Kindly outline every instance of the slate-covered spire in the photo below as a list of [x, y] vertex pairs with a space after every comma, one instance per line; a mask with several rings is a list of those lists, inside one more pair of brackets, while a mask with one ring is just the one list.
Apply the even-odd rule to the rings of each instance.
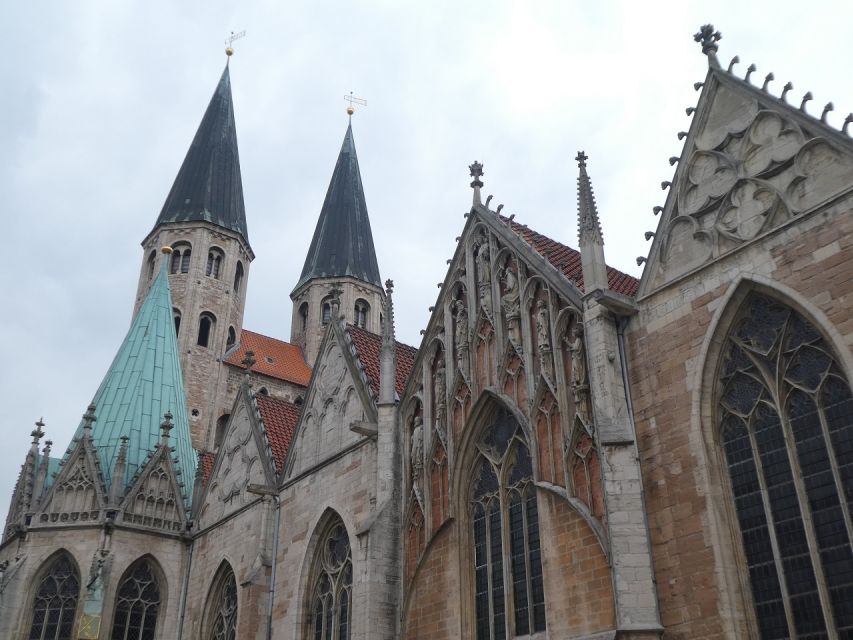
[[583, 151], [579, 151], [576, 158], [579, 166], [578, 189], [578, 228], [579, 248], [581, 253], [584, 284], [584, 289], [587, 293], [597, 289], [608, 289], [607, 270], [604, 258], [603, 246], [604, 242], [595, 200], [590, 180], [586, 168], [588, 157]]
[[340, 152], [301, 275], [294, 291], [311, 279], [349, 276], [379, 287], [381, 283], [351, 125], [347, 129]]
[[201, 221], [208, 222], [238, 233], [248, 242], [248, 237], [235, 123], [229, 69], [227, 64], [155, 225], [163, 223]]
[[[169, 439], [183, 477], [193, 477], [198, 457], [192, 447], [173, 314], [166, 258], [161, 269], [93, 399], [92, 405], [75, 433], [76, 440], [89, 431], [98, 456], [107, 491], [115, 495], [119, 494], [110, 490], [114, 482], [121, 482], [122, 491], [161, 439], [161, 421], [165, 413], [171, 412], [175, 423]], [[97, 416], [96, 420], [86, 420], [90, 413]]]

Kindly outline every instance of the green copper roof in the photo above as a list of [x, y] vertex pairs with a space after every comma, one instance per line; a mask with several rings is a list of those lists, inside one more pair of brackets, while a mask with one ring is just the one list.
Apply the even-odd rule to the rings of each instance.
[[[125, 478], [118, 479], [126, 488], [133, 476], [161, 439], [160, 425], [166, 412], [172, 412], [174, 428], [170, 432], [169, 444], [176, 449], [173, 455], [182, 474], [178, 480], [185, 482], [184, 497], [187, 505], [198, 458], [192, 447], [174, 323], [170, 290], [165, 264], [148, 293], [94, 398], [96, 420], [92, 426], [92, 436], [108, 492], [113, 481], [113, 475], [122, 434], [128, 436]], [[75, 439], [83, 436], [83, 424], [82, 420], [75, 434]]]

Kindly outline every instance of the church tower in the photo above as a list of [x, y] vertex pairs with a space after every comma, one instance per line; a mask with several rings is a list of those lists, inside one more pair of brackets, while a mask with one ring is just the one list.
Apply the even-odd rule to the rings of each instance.
[[[143, 258], [134, 311], [136, 315], [159, 269], [161, 260], [166, 260], [174, 307], [173, 311], [193, 443], [196, 448], [205, 449], [211, 436], [214, 407], [220, 382], [221, 357], [240, 340], [249, 268], [254, 256], [248, 238], [229, 69], [227, 64], [153, 229], [143, 241]], [[159, 248], [172, 246], [172, 254], [161, 254]]]
[[381, 311], [384, 298], [351, 126], [349, 123], [300, 278], [290, 296], [293, 302], [291, 341], [301, 347], [309, 364], [314, 364], [326, 326], [337, 312], [347, 322], [376, 334], [380, 333], [383, 319]]

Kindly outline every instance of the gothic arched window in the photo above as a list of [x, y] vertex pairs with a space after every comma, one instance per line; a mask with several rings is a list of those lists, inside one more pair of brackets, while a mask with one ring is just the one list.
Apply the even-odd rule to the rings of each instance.
[[230, 349], [236, 342], [236, 332], [233, 327], [229, 327], [227, 339], [226, 344], [226, 349]]
[[330, 299], [325, 299], [321, 304], [321, 324], [324, 325], [328, 324], [331, 318], [331, 306]]
[[154, 640], [161, 600], [160, 586], [152, 562], [144, 557], [129, 568], [118, 587], [112, 631], [110, 636], [111, 640]]
[[327, 525], [318, 545], [309, 608], [310, 616], [308, 637], [314, 640], [346, 640], [350, 639], [351, 621], [352, 563], [350, 545], [347, 531], [338, 517]]
[[224, 562], [215, 579], [209, 596], [207, 614], [208, 622], [206, 640], [236, 640], [236, 629], [238, 610], [237, 587], [236, 581], [232, 568]]
[[177, 242], [172, 247], [172, 251], [170, 265], [170, 273], [175, 274], [179, 273], [186, 274], [189, 270], [191, 255], [191, 244], [184, 242]]
[[829, 344], [809, 321], [782, 303], [760, 294], [751, 294], [724, 344], [717, 389], [717, 418], [748, 570], [756, 619], [762, 638], [808, 637], [813, 638], [853, 636], [853, 535], [850, 516], [853, 505], [853, 395], [844, 373]]
[[181, 313], [179, 309], [173, 307], [173, 315], [174, 321], [175, 331], [176, 337], [179, 333], [181, 321]]
[[354, 308], [354, 325], [363, 329], [367, 327], [367, 319], [369, 311], [369, 304], [362, 299], [356, 301]]
[[32, 620], [28, 640], [71, 640], [80, 587], [78, 574], [70, 559], [64, 554], [55, 559], [39, 582], [35, 594], [32, 607]]
[[149, 255], [147, 262], [147, 280], [150, 281], [153, 277], [155, 268], [156, 258], [156, 252], [152, 251]]
[[[480, 452], [474, 466], [470, 503], [473, 546], [474, 591], [477, 640], [494, 640], [506, 638], [510, 627], [514, 636], [528, 635], [545, 630], [545, 607], [537, 503], [529, 449], [519, 423], [508, 411], [501, 408], [477, 445]], [[504, 584], [504, 575], [510, 578], [510, 584]], [[508, 564], [509, 571], [504, 571], [504, 564]]]
[[299, 307], [300, 331], [304, 333], [306, 331], [309, 311], [309, 306], [307, 302], [303, 302]]

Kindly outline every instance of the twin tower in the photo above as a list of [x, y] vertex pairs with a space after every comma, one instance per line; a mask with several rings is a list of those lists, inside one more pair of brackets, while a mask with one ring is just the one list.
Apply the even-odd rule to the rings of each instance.
[[[134, 309], [135, 316], [166, 259], [172, 296], [174, 316], [193, 445], [198, 451], [213, 450], [217, 443], [216, 425], [230, 412], [236, 390], [229, 380], [227, 359], [240, 349], [249, 269], [255, 256], [248, 237], [229, 68], [227, 64], [153, 229], [142, 242], [144, 251]], [[348, 126], [301, 275], [290, 295], [293, 305], [290, 343], [300, 348], [285, 351], [300, 354], [303, 362], [289, 364], [302, 366], [314, 364], [326, 324], [335, 317], [378, 334], [383, 321], [381, 311], [384, 298], [351, 126]], [[173, 248], [171, 253], [160, 252], [165, 245]]]

